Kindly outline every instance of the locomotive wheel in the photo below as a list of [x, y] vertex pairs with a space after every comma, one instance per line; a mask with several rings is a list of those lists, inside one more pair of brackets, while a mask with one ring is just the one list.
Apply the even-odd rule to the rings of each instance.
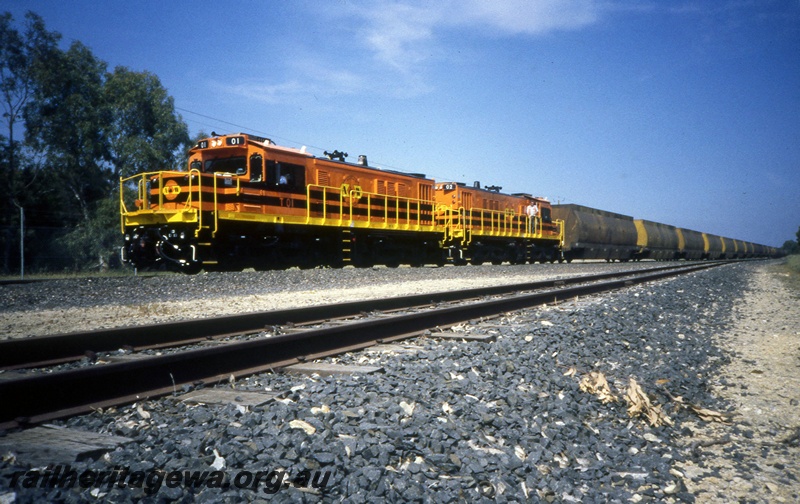
[[203, 266], [201, 262], [193, 262], [183, 267], [181, 271], [187, 274], [195, 274], [199, 273], [202, 269], [202, 265]]
[[357, 258], [352, 261], [352, 264], [354, 267], [359, 269], [370, 268], [374, 266], [374, 262], [364, 259]]

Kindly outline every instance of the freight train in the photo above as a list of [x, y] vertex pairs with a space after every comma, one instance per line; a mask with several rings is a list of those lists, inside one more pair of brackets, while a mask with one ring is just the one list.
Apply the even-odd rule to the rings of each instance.
[[553, 215], [565, 223], [565, 238], [561, 248], [562, 256], [569, 261], [573, 259], [600, 259], [625, 261], [646, 259], [665, 260], [733, 259], [737, 258], [776, 257], [780, 254], [776, 248], [682, 228], [573, 204], [563, 205], [553, 205]]
[[552, 205], [547, 199], [524, 193], [505, 194], [501, 188], [434, 180], [420, 173], [405, 173], [368, 166], [367, 156], [359, 156], [357, 163], [346, 162], [347, 153], [334, 151], [318, 158], [301, 149], [278, 146], [269, 139], [243, 133], [201, 139], [190, 151], [187, 170], [150, 172], [120, 179], [120, 215], [124, 244], [121, 250], [122, 260], [138, 268], [166, 267], [189, 273], [205, 269], [237, 270], [248, 267], [262, 269], [388, 265], [511, 263], [515, 264], [580, 259], [630, 260], [651, 259], [705, 259], [774, 256], [775, 249], [576, 205]]

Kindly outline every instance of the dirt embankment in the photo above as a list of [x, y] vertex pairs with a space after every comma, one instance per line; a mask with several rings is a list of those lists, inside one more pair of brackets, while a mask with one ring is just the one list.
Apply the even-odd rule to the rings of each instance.
[[684, 482], [700, 502], [800, 502], [800, 288], [800, 284], [781, 268], [772, 265], [759, 267], [755, 270], [749, 292], [743, 293], [742, 302], [736, 309], [736, 321], [729, 332], [717, 335], [717, 343], [730, 352], [732, 361], [723, 367], [721, 376], [708, 378], [713, 391], [731, 404], [736, 409], [730, 425], [696, 423], [688, 427], [692, 433], [680, 439], [695, 456], [678, 468], [685, 474]]

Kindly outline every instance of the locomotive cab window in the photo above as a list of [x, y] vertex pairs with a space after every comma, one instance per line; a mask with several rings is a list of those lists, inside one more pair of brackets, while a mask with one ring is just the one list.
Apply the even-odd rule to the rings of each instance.
[[246, 163], [246, 158], [243, 156], [234, 156], [236, 157], [208, 159], [205, 162], [203, 170], [206, 173], [230, 173], [238, 175], [243, 175], [247, 172]]
[[190, 165], [190, 169], [192, 170], [196, 170], [200, 171], [201, 169], [202, 164], [201, 161], [197, 160], [193, 160]]
[[286, 163], [281, 163], [269, 160], [267, 163], [267, 184], [276, 187], [279, 191], [297, 192], [301, 192], [305, 190], [305, 166], [297, 165]]
[[250, 157], [250, 182], [261, 182], [263, 179], [263, 158], [260, 154], [255, 154]]
[[551, 223], [552, 221], [551, 212], [551, 208], [547, 207], [543, 207], [540, 211], [542, 220], [546, 223]]

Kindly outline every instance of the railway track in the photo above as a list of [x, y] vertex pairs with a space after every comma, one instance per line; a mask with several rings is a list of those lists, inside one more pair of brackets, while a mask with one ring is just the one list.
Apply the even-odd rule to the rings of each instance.
[[[376, 343], [417, 336], [425, 330], [539, 305], [593, 294], [721, 265], [726, 262], [713, 262], [588, 276], [450, 293], [442, 293], [329, 306], [156, 325], [6, 341], [0, 347], [4, 368], [30, 365], [30, 359], [54, 361], [73, 359], [88, 349], [116, 349], [122, 346], [138, 347], [169, 346], [206, 339], [212, 336], [257, 332], [268, 326], [290, 322], [295, 324], [356, 315], [365, 311], [405, 309], [420, 305], [506, 294], [502, 297], [371, 319], [294, 333], [239, 341], [152, 357], [142, 357], [123, 362], [91, 366], [50, 373], [33, 373], [14, 379], [0, 380], [0, 428], [11, 428], [89, 412], [95, 409], [136, 401], [145, 398], [178, 393], [181, 389], [271, 370], [300, 362], [367, 347]], [[511, 293], [539, 289], [535, 292], [507, 295]]]
[[261, 312], [157, 324], [114, 328], [35, 337], [11, 339], [0, 341], [0, 370], [43, 367], [82, 359], [87, 356], [124, 349], [136, 351], [165, 348], [194, 344], [214, 338], [218, 339], [250, 333], [257, 333], [274, 326], [293, 325], [308, 325], [326, 320], [350, 318], [366, 313], [408, 309], [446, 302], [459, 302], [493, 296], [628, 277], [637, 273], [669, 271], [686, 266], [671, 265], [645, 269], [587, 275], [559, 279], [444, 292], [439, 292], [409, 296], [351, 302], [304, 308]]

